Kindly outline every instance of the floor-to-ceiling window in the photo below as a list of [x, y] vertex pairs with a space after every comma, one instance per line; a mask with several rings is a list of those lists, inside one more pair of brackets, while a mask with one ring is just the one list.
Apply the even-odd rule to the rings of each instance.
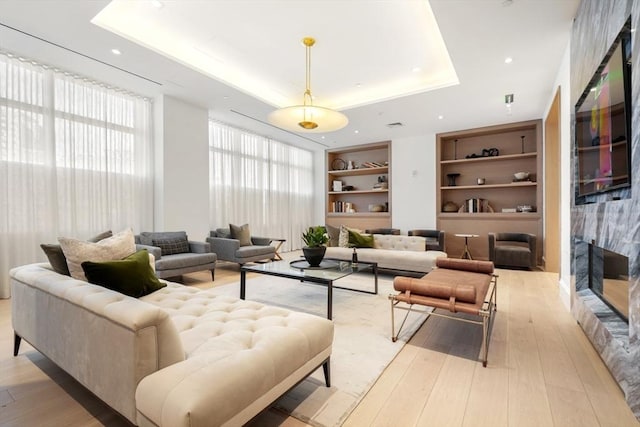
[[150, 101], [91, 80], [10, 54], [0, 53], [0, 297], [9, 297], [8, 272], [10, 267], [44, 259], [38, 244], [53, 241], [60, 235], [87, 237], [107, 229], [119, 230], [128, 227], [139, 229], [153, 226], [151, 110]]
[[212, 121], [210, 121], [209, 131], [210, 149], [210, 174], [211, 228], [228, 227], [228, 224], [249, 224], [252, 234], [275, 238], [283, 238], [287, 240], [285, 248], [296, 249], [301, 247], [301, 232], [311, 225], [313, 206], [313, 154], [308, 151]]

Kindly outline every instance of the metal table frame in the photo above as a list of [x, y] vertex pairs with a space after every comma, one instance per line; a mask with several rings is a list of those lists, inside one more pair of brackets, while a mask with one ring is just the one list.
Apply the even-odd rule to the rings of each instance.
[[[332, 320], [332, 311], [333, 289], [339, 289], [370, 294], [378, 294], [378, 270], [377, 263], [359, 262], [355, 270], [351, 269], [347, 269], [350, 262], [333, 259], [325, 258], [325, 260], [336, 261], [337, 265], [345, 268], [344, 270], [326, 269], [323, 271], [336, 273], [335, 275], [331, 275], [324, 277], [320, 274], [312, 274], [323, 270], [300, 270], [291, 266], [289, 271], [285, 271], [274, 269], [270, 269], [274, 264], [285, 263], [289, 264], [289, 261], [276, 261], [272, 263], [252, 265], [243, 265], [240, 269], [240, 299], [246, 299], [246, 273], [249, 272], [287, 278], [300, 280], [302, 282], [306, 282], [323, 285], [327, 287], [327, 318]], [[374, 290], [372, 291], [334, 286], [333, 282], [356, 272], [367, 271], [368, 269], [372, 270], [374, 277]], [[301, 272], [295, 275], [296, 270]]]

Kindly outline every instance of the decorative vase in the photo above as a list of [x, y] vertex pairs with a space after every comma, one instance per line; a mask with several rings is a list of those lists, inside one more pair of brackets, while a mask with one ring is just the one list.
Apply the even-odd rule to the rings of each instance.
[[320, 264], [325, 254], [326, 250], [326, 246], [321, 246], [317, 247], [302, 247], [304, 257], [311, 267], [318, 267]]

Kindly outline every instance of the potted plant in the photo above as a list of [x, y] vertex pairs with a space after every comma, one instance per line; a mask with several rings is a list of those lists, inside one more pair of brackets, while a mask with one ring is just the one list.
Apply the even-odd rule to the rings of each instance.
[[302, 239], [306, 245], [302, 249], [305, 258], [311, 267], [315, 267], [319, 266], [326, 252], [326, 244], [329, 240], [326, 230], [324, 226], [317, 226], [313, 227], [309, 227], [307, 231], [302, 234]]

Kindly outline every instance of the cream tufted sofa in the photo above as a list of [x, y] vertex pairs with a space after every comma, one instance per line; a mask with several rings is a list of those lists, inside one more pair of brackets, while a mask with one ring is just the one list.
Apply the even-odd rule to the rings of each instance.
[[[358, 261], [376, 262], [380, 269], [409, 273], [415, 273], [421, 276], [431, 271], [435, 266], [436, 258], [441, 257], [447, 257], [447, 253], [440, 251], [426, 251], [426, 238], [418, 236], [374, 234], [374, 248], [357, 248]], [[352, 260], [353, 249], [341, 247], [328, 247], [325, 257], [346, 260]]]
[[23, 338], [104, 401], [133, 423], [142, 426], [234, 426], [244, 424], [284, 393], [322, 365], [329, 386], [329, 361], [333, 337], [333, 323], [323, 318], [216, 294], [215, 289], [205, 291], [167, 282], [167, 287], [138, 299], [56, 273], [46, 264], [34, 264], [11, 269], [12, 301], [12, 320], [16, 338], [15, 355]]

